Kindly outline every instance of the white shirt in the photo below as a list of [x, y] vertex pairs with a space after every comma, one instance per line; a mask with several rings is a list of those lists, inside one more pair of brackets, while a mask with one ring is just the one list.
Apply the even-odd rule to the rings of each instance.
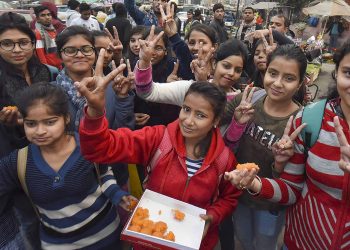
[[96, 30], [100, 30], [99, 22], [91, 17], [87, 20], [85, 20], [81, 18], [77, 18], [73, 20], [70, 24], [70, 26], [75, 25], [81, 26], [86, 28], [91, 31]]

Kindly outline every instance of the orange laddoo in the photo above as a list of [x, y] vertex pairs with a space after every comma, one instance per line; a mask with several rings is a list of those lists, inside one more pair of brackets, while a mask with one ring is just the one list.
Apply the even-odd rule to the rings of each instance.
[[143, 218], [148, 218], [149, 216], [149, 210], [147, 208], [143, 209], [142, 207], [138, 207], [135, 213], [135, 215], [140, 217]]
[[142, 224], [142, 228], [149, 228], [153, 230], [154, 228], [154, 222], [152, 220], [146, 219], [144, 220], [143, 220]]
[[134, 216], [131, 221], [131, 225], [136, 225], [142, 227], [142, 224], [144, 219], [138, 216]]
[[156, 231], [152, 233], [152, 235], [159, 238], [163, 238], [164, 233], [162, 232], [161, 232]]
[[7, 110], [12, 110], [17, 111], [18, 110], [17, 106], [7, 106], [3, 108]]
[[185, 217], [185, 214], [179, 210], [175, 209], [174, 211], [173, 209], [174, 214], [174, 218], [179, 221], [183, 221]]
[[130, 225], [128, 228], [128, 230], [138, 232], [142, 231], [141, 230], [141, 226], [137, 225]]
[[141, 233], [149, 235], [152, 235], [153, 231], [152, 228], [144, 227], [143, 227], [140, 232]]
[[128, 198], [129, 205], [128, 208], [130, 210], [136, 209], [134, 208], [136, 207], [138, 202], [136, 201], [138, 200], [133, 199], [129, 197]]
[[250, 170], [254, 169], [259, 170], [258, 164], [257, 166], [255, 163], [246, 163], [244, 164], [237, 164], [236, 169], [239, 170], [243, 170], [245, 169]]
[[175, 236], [173, 232], [171, 231], [169, 231], [163, 238], [163, 239], [171, 241], [175, 241]]
[[156, 222], [154, 226], [154, 231], [157, 232], [162, 232], [164, 234], [166, 232], [167, 228], [167, 224], [165, 222], [161, 221], [157, 222]]

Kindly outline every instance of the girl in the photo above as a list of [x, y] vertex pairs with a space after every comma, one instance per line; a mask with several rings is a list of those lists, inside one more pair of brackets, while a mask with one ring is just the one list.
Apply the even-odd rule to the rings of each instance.
[[[236, 200], [239, 193], [236, 189], [231, 189], [220, 177], [221, 169], [232, 169], [235, 163], [234, 156], [225, 147], [217, 127], [226, 102], [225, 94], [213, 84], [206, 82], [197, 82], [190, 87], [187, 93], [178, 120], [166, 126], [146, 127], [140, 130], [132, 131], [125, 129], [107, 130], [107, 121], [104, 116], [103, 98], [106, 82], [96, 78], [89, 81], [75, 83], [81, 94], [85, 96], [88, 101], [88, 107], [80, 128], [82, 151], [86, 158], [94, 161], [101, 162], [117, 161], [139, 163], [145, 166], [149, 165], [161, 143], [170, 147], [169, 153], [159, 159], [149, 174], [147, 188], [163, 194], [206, 209], [208, 214], [202, 217], [206, 222], [204, 237], [200, 249], [213, 249], [217, 243], [218, 237], [217, 227], [221, 220], [232, 212], [236, 204]], [[95, 89], [88, 90], [87, 86], [96, 85]], [[219, 164], [216, 159], [221, 159]]]
[[[34, 52], [36, 40], [33, 32], [28, 26], [24, 17], [15, 13], [9, 12], [1, 15], [0, 20], [0, 74], [1, 78], [0, 91], [0, 158], [5, 156], [15, 149], [23, 147], [28, 144], [24, 134], [22, 119], [17, 109], [9, 109], [8, 106], [16, 106], [15, 99], [19, 91], [35, 83], [53, 81], [54, 79], [52, 67], [41, 64]], [[0, 206], [0, 248], [24, 248], [23, 243], [18, 232], [18, 224], [12, 209], [14, 197], [17, 207], [16, 211], [21, 223], [21, 229], [32, 247], [36, 249], [39, 244], [39, 238], [37, 232], [37, 228], [38, 224], [29, 202], [23, 194], [16, 194], [16, 196], [5, 195], [1, 197]]]
[[[307, 64], [307, 60], [301, 49], [293, 45], [284, 45], [279, 47], [267, 57], [267, 70], [264, 79], [264, 87], [267, 93], [256, 100], [254, 104], [251, 103], [252, 93], [248, 95], [248, 87], [243, 94], [236, 97], [228, 106], [227, 116], [233, 116], [232, 121], [225, 136], [228, 143], [233, 143], [239, 139], [239, 143], [236, 154], [239, 163], [253, 162], [260, 167], [259, 176], [264, 177], [271, 178], [274, 173], [270, 166], [274, 161], [273, 159], [272, 146], [278, 139], [282, 137], [284, 129], [290, 116], [295, 115], [299, 110], [301, 105], [293, 100], [294, 95], [302, 85]], [[234, 214], [234, 218], [235, 234], [240, 241], [244, 249], [275, 249], [278, 237], [284, 224], [284, 208], [268, 201], [264, 201], [253, 198], [245, 191], [240, 199], [238, 207]]]
[[[185, 93], [193, 82], [194, 81], [179, 81], [168, 84], [160, 84], [154, 83], [151, 76], [152, 70], [150, 66], [151, 62], [152, 47], [154, 47], [154, 41], [141, 41], [141, 45], [140, 59], [135, 70], [135, 79], [137, 94], [149, 101], [171, 104], [181, 106]], [[244, 68], [247, 57], [247, 51], [243, 43], [235, 39], [233, 40], [229, 40], [220, 45], [215, 55], [213, 64], [214, 72], [212, 82], [221, 87], [227, 94], [228, 100], [231, 100], [237, 93], [235, 88], [235, 84], [239, 79]], [[209, 71], [205, 67], [201, 68], [195, 66], [195, 73], [199, 72], [197, 77], [206, 79]], [[210, 54], [206, 54], [206, 59], [202, 60], [203, 54], [201, 49], [199, 54], [199, 59], [206, 62], [203, 64], [210, 64]]]
[[96, 30], [92, 31], [92, 33], [93, 38], [94, 36], [95, 42], [95, 48], [98, 56], [102, 48], [105, 49], [104, 57], [103, 70], [104, 75], [108, 75], [112, 70], [111, 65], [113, 58], [113, 54], [114, 52], [112, 46], [111, 47], [112, 42], [109, 35], [105, 31], [101, 31]]
[[[154, 103], [148, 102], [144, 100], [139, 97], [135, 97], [135, 113], [142, 114], [147, 114], [150, 118], [144, 123], [137, 124], [139, 128], [145, 126], [161, 125], [166, 125], [173, 121], [177, 119], [180, 110], [179, 107], [172, 105]], [[176, 63], [176, 59], [171, 56], [170, 49], [168, 46], [168, 40], [167, 36], [162, 36], [162, 38], [155, 44], [155, 48], [152, 53], [151, 57], [152, 73], [152, 78], [157, 82], [161, 82], [165, 83], [168, 77], [172, 72], [174, 68], [174, 64]], [[146, 40], [151, 38], [151, 29], [148, 29], [144, 34], [142, 39]], [[154, 31], [155, 36], [163, 30], [157, 27]]]
[[[25, 184], [28, 190], [28, 194], [40, 217], [41, 223], [40, 236], [43, 249], [116, 249], [119, 240], [116, 235], [119, 219], [115, 209], [111, 202], [115, 205], [122, 204], [126, 210], [127, 198], [127, 193], [121, 190], [117, 185], [110, 167], [106, 166], [98, 166], [100, 174], [97, 174], [93, 163], [86, 161], [80, 153], [80, 147], [76, 136], [67, 133], [67, 128], [70, 120], [69, 109], [69, 102], [65, 93], [61, 88], [50, 84], [36, 84], [24, 90], [18, 98], [17, 105], [23, 117], [25, 134], [30, 143], [27, 149], [28, 153], [25, 169]], [[16, 150], [7, 157], [0, 160], [0, 167], [1, 175], [0, 195], [11, 194], [22, 188], [16, 171], [19, 171], [17, 159], [20, 153]]]
[[[348, 249], [350, 239], [349, 235], [350, 230], [348, 226], [350, 220], [348, 211], [349, 197], [346, 195], [348, 191], [348, 175], [350, 171], [349, 136], [350, 102], [348, 94], [348, 89], [350, 85], [350, 43], [346, 43], [338, 51], [335, 57], [336, 69], [336, 90], [329, 95], [325, 109], [321, 126], [316, 143], [309, 150], [307, 155], [305, 151], [305, 143], [302, 137], [297, 135], [305, 125], [302, 125], [302, 110], [298, 113], [292, 127], [293, 134], [288, 137], [288, 128], [277, 148], [280, 151], [276, 154], [274, 163], [276, 168], [283, 171], [278, 179], [263, 178], [259, 180], [254, 178], [254, 173], [238, 175], [232, 172], [226, 176], [235, 186], [240, 183], [253, 192], [255, 196], [285, 205], [292, 205], [288, 210], [286, 224], [286, 229], [284, 241], [285, 245], [284, 249]], [[287, 163], [284, 169], [282, 167]]]
[[177, 28], [176, 23], [173, 18], [174, 16], [174, 10], [170, 8], [170, 4], [167, 4], [167, 15], [164, 14], [164, 11], [161, 11], [164, 22], [164, 30], [170, 41], [172, 45], [172, 48], [176, 55], [180, 63], [178, 75], [181, 79], [188, 80], [195, 79], [190, 67], [192, 60], [197, 58], [199, 51], [200, 47], [202, 47], [202, 52], [204, 57], [209, 53], [215, 52], [218, 46], [216, 31], [212, 28], [207, 25], [201, 24], [192, 25], [190, 30], [185, 38], [186, 42], [183, 41], [180, 36], [177, 32]]
[[[93, 66], [96, 60], [96, 55], [95, 40], [91, 32], [84, 28], [79, 26], [72, 26], [67, 28], [61, 33], [56, 38], [57, 49], [65, 67], [59, 74], [56, 80], [57, 84], [65, 89], [70, 101], [71, 120], [73, 130], [78, 130], [80, 119], [83, 113], [83, 109], [85, 102], [85, 98], [79, 97], [73, 83], [76, 81], [80, 81], [86, 77], [91, 77], [97, 74], [104, 74], [99, 71], [94, 72]], [[134, 94], [130, 93], [122, 94], [114, 92], [113, 84], [110, 84], [106, 92], [106, 114], [109, 120], [109, 124], [110, 128], [116, 128], [125, 126], [131, 128], [134, 126], [133, 103]], [[103, 54], [108, 53], [106, 50]]]
[[133, 70], [138, 59], [140, 48], [139, 39], [142, 39], [144, 33], [147, 27], [139, 25], [137, 26], [136, 26], [130, 31], [130, 35], [126, 57], [128, 58], [130, 62], [131, 68]]

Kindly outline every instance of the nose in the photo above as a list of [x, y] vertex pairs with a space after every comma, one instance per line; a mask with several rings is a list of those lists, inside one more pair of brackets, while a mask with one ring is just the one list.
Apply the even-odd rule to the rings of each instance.
[[19, 45], [19, 43], [15, 43], [13, 50], [14, 52], [18, 52], [22, 51], [22, 50]]
[[79, 49], [76, 55], [76, 57], [84, 57], [84, 55]]
[[280, 87], [282, 87], [282, 77], [281, 76], [279, 77], [274, 81], [273, 85], [279, 88]]
[[190, 127], [194, 125], [194, 118], [192, 114], [191, 114], [187, 115], [187, 116], [185, 120], [185, 125], [188, 127]]
[[37, 127], [36, 132], [37, 135], [44, 135], [47, 131], [45, 126], [41, 124], [40, 123]]
[[198, 51], [199, 49], [199, 43], [196, 42], [194, 46], [194, 50]]

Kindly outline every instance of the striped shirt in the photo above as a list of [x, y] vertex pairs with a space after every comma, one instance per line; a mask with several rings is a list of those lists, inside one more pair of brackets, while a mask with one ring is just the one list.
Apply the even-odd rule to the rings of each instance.
[[[40, 150], [37, 146], [30, 144], [28, 151], [28, 156], [26, 174], [26, 181], [30, 196], [37, 208], [40, 215], [41, 223], [40, 233], [42, 246], [43, 249], [51, 249], [55, 250], [66, 249], [103, 249], [118, 242], [116, 230], [119, 224], [119, 218], [115, 208], [111, 203], [118, 204], [122, 196], [128, 194], [121, 190], [117, 184], [110, 167], [101, 165], [100, 170], [101, 186], [99, 185], [93, 164], [84, 159], [80, 152], [79, 144], [62, 166], [57, 172], [50, 167], [42, 156]], [[0, 182], [7, 185], [0, 185], [0, 196], [20, 188], [20, 184], [17, 175], [17, 151], [14, 151], [10, 156], [3, 158], [0, 162]]]
[[[283, 204], [292, 205], [288, 210], [286, 221], [285, 243], [289, 249], [350, 249], [350, 195], [349, 174], [346, 174], [339, 168], [338, 163], [340, 159], [340, 149], [338, 140], [335, 131], [333, 119], [336, 114], [335, 110], [339, 107], [337, 103], [333, 102], [329, 102], [326, 107], [319, 136], [317, 141], [309, 151], [307, 159], [304, 153], [304, 144], [300, 135], [296, 140], [294, 146], [294, 155], [289, 161], [279, 179], [272, 179], [262, 178], [262, 188], [259, 197]], [[341, 124], [348, 141], [350, 141], [350, 137], [349, 128], [345, 121], [341, 119]], [[301, 124], [301, 112], [299, 112], [293, 125], [293, 131]]]
[[205, 159], [194, 160], [186, 157], [186, 164], [188, 175], [189, 178], [193, 176], [200, 168], [201, 167], [204, 160]]

